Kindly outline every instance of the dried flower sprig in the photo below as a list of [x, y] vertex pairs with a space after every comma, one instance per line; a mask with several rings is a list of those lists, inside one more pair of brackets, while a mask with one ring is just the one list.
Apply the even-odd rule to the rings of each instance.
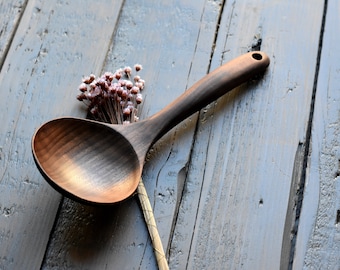
[[[98, 78], [93, 74], [84, 78], [79, 87], [80, 93], [76, 98], [85, 103], [88, 109], [89, 116], [95, 120], [115, 124], [126, 124], [138, 121], [137, 110], [138, 105], [143, 101], [143, 97], [141, 93], [146, 82], [138, 75], [132, 75], [132, 68], [128, 66], [123, 69], [119, 69], [114, 73], [106, 72]], [[153, 245], [158, 266], [160, 270], [168, 270], [169, 268], [162, 243], [157, 227], [152, 208], [144, 185], [141, 178], [137, 190], [138, 195], [143, 212], [144, 218], [146, 222]], [[140, 64], [136, 64], [133, 69], [137, 72], [143, 69]]]
[[[131, 67], [128, 66], [124, 68], [116, 70], [114, 73], [106, 72], [101, 76], [97, 78], [94, 74], [85, 77], [79, 87], [80, 93], [76, 98], [86, 104], [90, 117], [98, 121], [115, 124], [126, 124], [138, 121], [137, 110], [138, 105], [142, 103], [143, 99], [141, 92], [144, 89], [145, 81], [138, 75], [133, 76]], [[142, 65], [136, 64], [133, 69], [138, 72], [142, 69]]]

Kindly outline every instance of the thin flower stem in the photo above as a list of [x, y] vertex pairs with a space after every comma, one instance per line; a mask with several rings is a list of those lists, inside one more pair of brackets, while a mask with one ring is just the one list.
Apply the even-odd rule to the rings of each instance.
[[137, 192], [143, 213], [145, 221], [147, 225], [150, 237], [153, 244], [153, 247], [157, 262], [158, 266], [160, 270], [168, 270], [169, 268], [163, 247], [159, 234], [153, 212], [148, 195], [147, 194], [144, 184], [141, 177], [137, 190]]

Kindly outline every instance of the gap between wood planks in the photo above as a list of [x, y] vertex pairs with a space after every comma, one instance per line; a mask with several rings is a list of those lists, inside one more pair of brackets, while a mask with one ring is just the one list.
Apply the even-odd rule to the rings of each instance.
[[219, 15], [218, 18], [215, 31], [215, 34], [211, 50], [210, 58], [208, 67], [207, 72], [208, 73], [210, 71], [213, 57], [215, 50], [217, 40], [219, 31], [220, 25], [222, 18], [224, 8], [226, 0], [225, 2], [225, 0], [221, 2]]
[[[169, 258], [171, 256], [170, 251], [171, 248], [174, 231], [175, 226], [176, 226], [179, 215], [179, 207], [181, 204], [183, 197], [183, 196], [185, 181], [187, 179], [188, 169], [189, 168], [185, 167], [179, 172], [179, 177], [181, 177], [185, 180], [181, 181], [180, 182], [182, 183], [182, 187], [177, 190], [181, 190], [174, 215], [174, 219], [172, 225], [170, 236], [170, 240], [166, 249], [166, 254]], [[222, 0], [220, 4], [220, 11], [218, 15], [213, 42], [211, 48], [210, 57], [206, 73], [208, 74], [211, 70], [212, 61], [215, 51], [216, 44], [218, 36], [223, 13], [226, 0]], [[197, 121], [195, 127], [194, 135], [191, 148], [190, 147], [190, 152], [188, 162], [192, 159], [193, 145], [195, 145], [196, 139], [195, 133], [196, 134], [197, 134], [199, 125], [199, 121]], [[197, 216], [198, 212], [196, 212], [195, 220], [197, 220]], [[188, 74], [190, 74], [191, 68], [191, 66], [189, 72]], [[200, 196], [201, 198], [201, 193], [202, 189], [200, 192]], [[193, 244], [190, 244], [190, 249], [192, 245]], [[209, 141], [207, 146], [208, 148], [209, 143]], [[203, 185], [200, 187], [203, 188]], [[221, 60], [222, 62], [222, 58], [221, 56]]]
[[[283, 243], [280, 268], [292, 270], [296, 247], [296, 241], [298, 233], [301, 209], [303, 205], [304, 193], [308, 163], [308, 158], [310, 154], [310, 146], [313, 123], [314, 110], [315, 106], [315, 99], [317, 88], [323, 41], [325, 26], [327, 12], [328, 0], [324, 0], [324, 6], [319, 37], [319, 43], [315, 71], [309, 117], [307, 127], [304, 143], [299, 143], [297, 150], [294, 167], [301, 170], [300, 172], [293, 173], [293, 177], [297, 177], [300, 179], [292, 179], [292, 192], [288, 202], [295, 202], [295, 210], [292, 214], [288, 212], [289, 206], [287, 210], [287, 219], [286, 224], [290, 222], [289, 230], [283, 234]], [[288, 243], [284, 239], [290, 239], [289, 247], [285, 246]], [[284, 254], [285, 250], [289, 252], [289, 254]], [[294, 191], [294, 187], [296, 187], [295, 193]]]
[[[213, 57], [214, 57], [216, 44], [220, 31], [220, 27], [221, 21], [223, 17], [224, 7], [227, 1], [223, 0], [220, 5], [220, 11], [217, 20], [215, 32], [213, 41], [211, 49], [210, 57], [208, 67], [206, 72], [207, 74], [212, 71], [211, 69]], [[173, 225], [171, 229], [170, 240], [167, 249], [167, 256], [171, 258], [171, 253], [170, 253], [172, 242], [174, 232], [174, 228], [179, 216], [179, 209], [178, 209], [181, 204], [183, 197], [183, 192], [185, 192], [185, 188], [181, 188], [182, 192], [179, 197], [174, 217]], [[261, 34], [258, 33], [254, 33], [254, 37], [252, 41], [248, 48], [248, 52], [253, 51], [261, 51], [262, 39]], [[194, 134], [195, 134], [193, 140], [191, 150], [189, 157], [189, 163], [192, 158], [193, 146], [196, 142], [199, 125], [199, 120], [196, 123]], [[180, 173], [183, 179], [187, 179], [187, 175], [189, 170], [185, 167]], [[223, 61], [223, 56], [225, 52], [223, 50], [220, 57], [220, 65]], [[253, 78], [256, 81], [261, 78], [262, 75], [259, 75]], [[202, 184], [199, 197], [201, 197], [203, 185]], [[195, 220], [197, 220], [198, 212], [197, 210], [195, 217]], [[189, 254], [192, 246], [192, 242], [193, 238], [191, 240]], [[261, 204], [263, 203], [262, 198], [259, 203]], [[209, 142], [208, 140], [207, 148], [209, 148]], [[184, 180], [182, 184], [183, 186], [185, 185]], [[186, 267], [188, 267], [188, 261]]]

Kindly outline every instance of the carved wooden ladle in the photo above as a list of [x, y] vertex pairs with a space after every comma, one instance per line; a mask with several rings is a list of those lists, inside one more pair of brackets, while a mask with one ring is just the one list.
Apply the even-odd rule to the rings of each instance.
[[125, 125], [115, 125], [83, 119], [71, 118], [60, 118], [52, 120], [42, 125], [35, 133], [32, 140], [32, 151], [37, 166], [42, 174], [49, 183], [63, 194], [81, 201], [93, 203], [110, 204], [126, 199], [136, 190], [141, 176], [146, 154], [150, 148], [155, 142], [172, 128], [186, 118], [239, 85], [251, 79], [256, 75], [264, 72], [269, 63], [269, 58], [265, 53], [256, 51], [245, 54], [223, 65], [207, 75], [195, 84], [178, 98], [159, 112], [145, 120]]

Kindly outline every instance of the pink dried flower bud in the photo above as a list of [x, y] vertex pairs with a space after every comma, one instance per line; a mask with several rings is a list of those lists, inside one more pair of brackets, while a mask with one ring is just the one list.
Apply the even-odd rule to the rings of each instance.
[[129, 66], [128, 66], [124, 68], [124, 71], [126, 75], [130, 76], [132, 71], [131, 67]]
[[104, 87], [108, 92], [109, 86], [112, 84], [109, 82], [105, 81]]
[[122, 76], [122, 73], [118, 71], [116, 71], [114, 75], [114, 77], [118, 80], [120, 80]]
[[141, 90], [143, 90], [144, 86], [144, 84], [140, 82], [138, 82], [134, 84], [136, 85], [135, 86], [139, 88]]
[[139, 93], [140, 91], [140, 90], [137, 86], [133, 86], [130, 91], [131, 91], [131, 94], [135, 94], [134, 95]]
[[97, 83], [99, 83], [97, 84], [103, 88], [105, 88], [106, 83], [105, 79], [101, 78], [100, 78]]
[[111, 85], [110, 87], [109, 85], [108, 91], [109, 93], [114, 94], [116, 91], [116, 87]]
[[130, 81], [126, 81], [125, 86], [126, 84], [127, 89], [131, 89], [133, 87], [133, 83]]
[[121, 86], [125, 86], [126, 84], [126, 80], [122, 80], [122, 79], [118, 81], [119, 85]]
[[127, 90], [124, 89], [121, 94], [121, 98], [124, 100], [126, 100], [128, 96], [128, 94], [129, 94]]
[[91, 81], [90, 77], [87, 77], [83, 78], [83, 83], [88, 84], [92, 83], [91, 82]]
[[95, 96], [96, 95], [91, 92], [90, 92], [86, 94], [86, 98], [92, 102]]
[[85, 83], [81, 83], [79, 86], [79, 90], [82, 92], [86, 92], [87, 90], [87, 84]]
[[95, 75], [94, 74], [90, 74], [90, 76], [84, 78], [83, 81], [85, 84], [89, 84], [95, 80]]
[[97, 82], [95, 81], [91, 82], [90, 85], [91, 89], [97, 88], [96, 87]]
[[139, 104], [143, 101], [143, 99], [142, 94], [137, 94], [136, 97], [136, 103]]
[[92, 81], [95, 80], [96, 76], [94, 74], [90, 74], [90, 76], [89, 76]]
[[141, 79], [139, 75], [135, 75], [137, 76], [134, 76], [134, 81], [137, 82]]
[[142, 70], [142, 65], [140, 64], [135, 64], [134, 67], [137, 72], [141, 70]]
[[131, 112], [134, 108], [134, 105], [132, 101], [128, 101], [126, 105], [126, 107], [130, 108]]
[[107, 80], [111, 82], [113, 80], [114, 76], [115, 75], [110, 72], [105, 72], [104, 75]]
[[100, 96], [101, 95], [103, 91], [102, 90], [100, 87], [96, 86], [90, 93], [92, 97], [93, 95], [93, 97]]
[[116, 91], [118, 96], [121, 96], [124, 89], [122, 88], [124, 87], [117, 87]]
[[129, 109], [128, 107], [123, 109], [123, 113], [125, 116], [129, 116], [131, 113], [130, 107]]
[[80, 101], [82, 101], [86, 99], [86, 95], [84, 93], [80, 93], [82, 94], [77, 95], [77, 99]]

